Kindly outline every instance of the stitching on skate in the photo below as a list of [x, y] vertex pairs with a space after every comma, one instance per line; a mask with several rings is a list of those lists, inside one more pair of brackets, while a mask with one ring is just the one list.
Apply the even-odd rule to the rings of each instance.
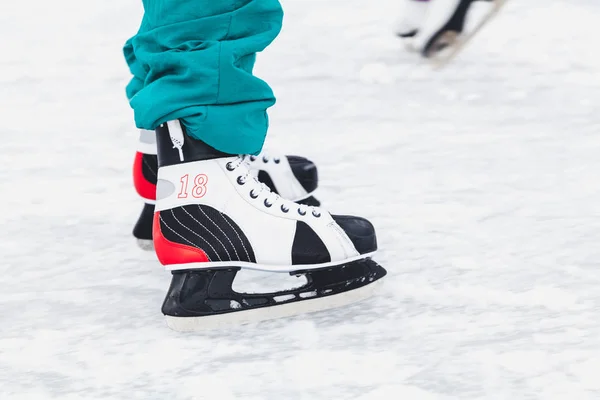
[[248, 262], [252, 261], [247, 250], [244, 244], [244, 243], [236, 229], [233, 227], [225, 217], [223, 213], [219, 212], [219, 213], [225, 221], [232, 229], [240, 241], [245, 252], [247, 257]]
[[[208, 241], [198, 234], [188, 227], [186, 226], [178, 220], [174, 214], [173, 209], [170, 209], [171, 213], [174, 219], [182, 226], [192, 233], [197, 236], [201, 239], [206, 243], [207, 243], [209, 247], [213, 250], [219, 260], [219, 261], [223, 261], [218, 253], [214, 248]], [[195, 245], [195, 247], [201, 248], [200, 247]]]
[[332, 222], [327, 225], [337, 233], [337, 235], [334, 235], [336, 239], [341, 246], [345, 257], [349, 257], [348, 250], [346, 246], [353, 248], [358, 253], [354, 246], [354, 245], [345, 232], [335, 221]]
[[239, 255], [235, 247], [230, 239], [226, 234], [204, 211], [200, 205], [197, 205], [201, 212], [208, 218], [210, 222], [212, 222], [215, 226], [225, 237], [229, 242], [232, 247], [233, 248], [237, 258], [237, 260], [241, 260], [240, 259]]
[[[183, 211], [189, 216], [197, 223], [215, 238], [221, 245], [224, 249], [227, 254], [229, 260], [232, 260], [230, 253], [228, 251], [221, 240], [218, 238], [199, 221], [192, 215], [183, 207], [182, 206]], [[201, 209], [199, 205], [197, 206]]]
[[153, 175], [157, 177], [157, 175], [156, 171], [152, 168], [144, 157], [142, 157], [142, 160], [143, 162], [147, 167]]
[[[192, 242], [187, 239], [178, 233], [167, 224], [160, 214], [159, 213], [159, 218], [162, 223], [172, 232], [188, 243], [195, 248], [200, 248]], [[207, 256], [208, 260], [211, 261], [212, 261], [208, 255]]]

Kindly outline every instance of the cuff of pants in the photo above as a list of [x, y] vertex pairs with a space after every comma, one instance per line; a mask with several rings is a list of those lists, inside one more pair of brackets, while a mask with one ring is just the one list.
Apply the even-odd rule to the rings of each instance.
[[208, 144], [219, 151], [231, 154], [257, 154], [262, 150], [268, 127], [268, 116], [266, 110], [272, 103], [268, 101], [233, 104], [227, 105], [197, 106], [175, 112], [167, 116], [165, 121], [180, 119], [186, 128], [187, 134]]
[[[145, 73], [142, 88], [134, 80], [128, 88], [137, 126], [144, 129], [154, 129], [160, 124], [173, 119], [181, 119], [191, 136], [205, 142], [220, 151], [232, 154], [251, 154], [259, 152], [262, 147], [268, 126], [266, 109], [275, 103], [274, 95], [267, 84], [252, 74], [256, 53], [263, 50], [279, 34], [283, 13], [277, 0], [237, 0], [226, 2], [178, 0], [173, 2], [164, 2], [158, 9], [146, 8], [145, 20], [154, 21], [158, 15], [169, 15], [160, 24], [148, 23], [147, 30], [140, 31], [133, 39], [131, 44], [135, 58], [130, 58], [130, 67], [138, 62], [142, 65]], [[177, 13], [166, 13], [164, 4], [170, 4]]]

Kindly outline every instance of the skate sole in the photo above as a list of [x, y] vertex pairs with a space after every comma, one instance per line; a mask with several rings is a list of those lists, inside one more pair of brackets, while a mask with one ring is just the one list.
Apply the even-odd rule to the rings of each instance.
[[259, 264], [250, 262], [238, 261], [210, 262], [179, 264], [174, 264], [165, 266], [166, 270], [170, 271], [189, 270], [210, 270], [237, 267], [244, 269], [271, 272], [277, 272], [286, 273], [298, 271], [302, 271], [315, 270], [333, 267], [372, 257], [377, 252], [372, 252], [364, 254], [358, 255], [347, 259], [317, 264], [285, 265], [273, 265]]
[[476, 35], [478, 34], [485, 25], [496, 17], [502, 8], [510, 0], [497, 0], [493, 2], [492, 9], [477, 25], [468, 35], [464, 35], [458, 38], [455, 43], [456, 43], [445, 55], [431, 59], [432, 65], [435, 70], [439, 70], [445, 67], [459, 55]]
[[196, 332], [242, 325], [290, 317], [338, 308], [357, 303], [372, 297], [375, 292], [380, 289], [383, 284], [381, 278], [372, 283], [357, 289], [333, 295], [273, 306], [211, 316], [193, 317], [181, 317], [165, 316], [167, 326], [171, 329], [178, 332]]

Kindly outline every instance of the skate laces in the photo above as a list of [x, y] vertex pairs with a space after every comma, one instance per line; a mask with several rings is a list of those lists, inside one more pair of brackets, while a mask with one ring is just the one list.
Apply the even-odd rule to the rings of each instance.
[[173, 145], [173, 149], [177, 149], [180, 157], [180, 161], [184, 161], [183, 149], [184, 141], [184, 134], [180, 123], [177, 119], [176, 121], [171, 121], [167, 122], [169, 134]]
[[263, 205], [268, 208], [278, 205], [281, 211], [286, 214], [295, 208], [299, 215], [304, 216], [310, 211], [314, 217], [319, 218], [322, 214], [318, 207], [310, 206], [299, 204], [283, 198], [276, 193], [272, 192], [268, 186], [260, 181], [252, 173], [245, 159], [253, 156], [238, 156], [235, 160], [231, 161], [226, 164], [226, 169], [231, 172], [236, 171], [241, 174], [237, 179], [237, 184], [241, 186], [247, 185], [249, 191], [249, 195], [252, 199], [256, 199], [262, 196], [264, 197]]

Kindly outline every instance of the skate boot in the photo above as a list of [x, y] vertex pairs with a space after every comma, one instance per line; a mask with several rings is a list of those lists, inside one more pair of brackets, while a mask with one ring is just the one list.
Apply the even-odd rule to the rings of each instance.
[[434, 57], [440, 52], [448, 47], [454, 45], [459, 36], [463, 32], [466, 16], [469, 8], [474, 0], [448, 0], [444, 1], [433, 1], [428, 8], [428, 15], [424, 23], [419, 30], [413, 41], [414, 46], [421, 52], [422, 56], [427, 58]]
[[[311, 161], [303, 157], [270, 155], [264, 152], [256, 156], [251, 155], [242, 157], [248, 163], [253, 174], [272, 191], [289, 200], [302, 204], [319, 207], [320, 203], [313, 195], [318, 186], [318, 171], [316, 165]], [[135, 158], [133, 169], [134, 184], [137, 192], [144, 201], [144, 206], [133, 230], [133, 234], [140, 248], [153, 251], [152, 228], [156, 190], [157, 173], [158, 169], [156, 151], [156, 135], [154, 131], [141, 130], [139, 143]]]
[[[507, 0], [449, 0], [445, 1], [434, 1], [429, 5], [425, 21], [412, 40], [412, 45], [420, 52], [423, 57], [432, 59], [435, 66], [440, 67], [451, 61], [464, 47], [473, 36], [479, 32], [482, 27], [494, 17]], [[465, 32], [465, 22], [472, 6], [475, 2], [488, 3], [489, 7], [487, 12], [469, 32]]]
[[158, 170], [156, 140], [156, 135], [154, 131], [140, 130], [140, 136], [133, 166], [133, 177], [135, 189], [144, 202], [142, 211], [133, 229], [133, 234], [140, 248], [147, 250], [153, 250], [152, 235], [152, 222], [156, 197], [156, 187]]
[[[243, 157], [222, 153], [202, 142], [187, 136], [179, 121], [170, 121], [157, 129], [159, 169], [153, 231], [154, 246], [158, 259], [174, 275], [162, 309], [169, 327], [178, 331], [191, 331], [276, 318], [340, 306], [364, 299], [373, 292], [374, 284], [387, 272], [370, 258], [377, 248], [375, 232], [371, 223], [363, 218], [331, 215], [318, 207], [302, 205], [284, 199], [254, 177]], [[307, 283], [294, 289], [270, 293], [242, 293], [234, 291], [232, 286], [236, 275], [242, 268], [305, 277]]]

